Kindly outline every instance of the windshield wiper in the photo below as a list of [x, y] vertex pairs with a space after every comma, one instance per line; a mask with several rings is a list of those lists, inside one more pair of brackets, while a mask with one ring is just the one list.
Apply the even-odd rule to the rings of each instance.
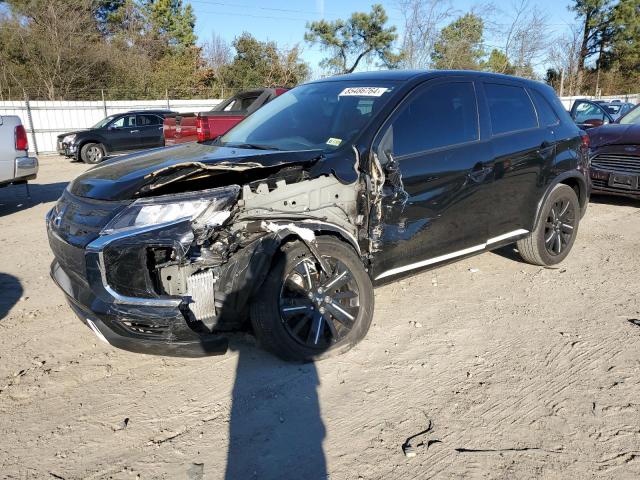
[[252, 143], [226, 143], [221, 146], [240, 148], [248, 149], [267, 150], [282, 150], [282, 149], [269, 145], [256, 144]]

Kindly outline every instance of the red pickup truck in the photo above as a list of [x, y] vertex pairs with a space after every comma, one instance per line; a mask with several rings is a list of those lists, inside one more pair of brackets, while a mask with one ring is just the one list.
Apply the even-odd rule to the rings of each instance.
[[208, 112], [198, 113], [181, 113], [165, 116], [163, 126], [164, 143], [166, 146], [195, 141], [203, 141], [213, 139], [225, 133], [247, 116], [287, 90], [286, 88], [266, 88], [242, 92], [224, 101]]

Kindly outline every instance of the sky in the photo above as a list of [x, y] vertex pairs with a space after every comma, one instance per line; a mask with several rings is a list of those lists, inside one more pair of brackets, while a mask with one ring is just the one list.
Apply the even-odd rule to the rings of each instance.
[[[353, 11], [369, 11], [373, 2], [364, 0], [185, 0], [185, 3], [191, 3], [197, 17], [196, 32], [200, 42], [210, 39], [213, 32], [230, 42], [244, 31], [248, 31], [258, 39], [275, 41], [280, 46], [291, 47], [299, 43], [303, 50], [303, 57], [314, 71], [318, 71], [318, 64], [324, 55], [319, 47], [306, 44], [303, 39], [306, 22], [322, 19], [333, 20], [340, 18], [347, 19]], [[550, 30], [559, 33], [568, 29], [568, 25], [575, 22], [574, 14], [568, 10], [569, 0], [530, 0], [530, 6], [536, 6], [547, 14]], [[403, 18], [398, 6], [398, 0], [378, 0], [384, 6], [389, 18], [388, 24], [396, 26], [401, 39]], [[479, 3], [478, 0], [451, 0], [454, 10], [464, 13]], [[502, 9], [507, 9], [513, 0], [494, 0], [493, 4]], [[498, 43], [494, 39], [486, 38], [486, 44]], [[543, 71], [543, 66], [539, 65], [537, 69]], [[507, 15], [505, 23], [510, 22]]]

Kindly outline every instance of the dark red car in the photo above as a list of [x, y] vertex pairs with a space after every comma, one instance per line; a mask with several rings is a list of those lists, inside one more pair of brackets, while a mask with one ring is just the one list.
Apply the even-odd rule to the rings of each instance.
[[615, 122], [587, 130], [590, 140], [591, 176], [594, 193], [599, 193], [619, 195], [640, 199], [640, 105], [637, 106]]
[[211, 140], [225, 133], [247, 116], [288, 90], [284, 88], [264, 88], [242, 92], [224, 101], [208, 112], [198, 113], [180, 113], [166, 116], [163, 123], [164, 146], [168, 146], [182, 143]]

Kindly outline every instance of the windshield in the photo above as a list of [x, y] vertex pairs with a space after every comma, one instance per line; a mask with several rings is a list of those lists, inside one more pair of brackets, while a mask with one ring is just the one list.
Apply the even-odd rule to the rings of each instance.
[[633, 110], [629, 111], [624, 117], [623, 116], [619, 123], [622, 124], [640, 124], [640, 107], [636, 106]]
[[92, 128], [103, 128], [112, 121], [115, 117], [115, 115], [111, 115], [113, 116], [109, 116], [103, 119], [91, 127]]
[[326, 152], [331, 151], [351, 142], [388, 100], [399, 83], [386, 81], [349, 81], [345, 80], [302, 85], [280, 96], [258, 110], [219, 139], [219, 144], [249, 148], [271, 148], [281, 150], [318, 149]]

